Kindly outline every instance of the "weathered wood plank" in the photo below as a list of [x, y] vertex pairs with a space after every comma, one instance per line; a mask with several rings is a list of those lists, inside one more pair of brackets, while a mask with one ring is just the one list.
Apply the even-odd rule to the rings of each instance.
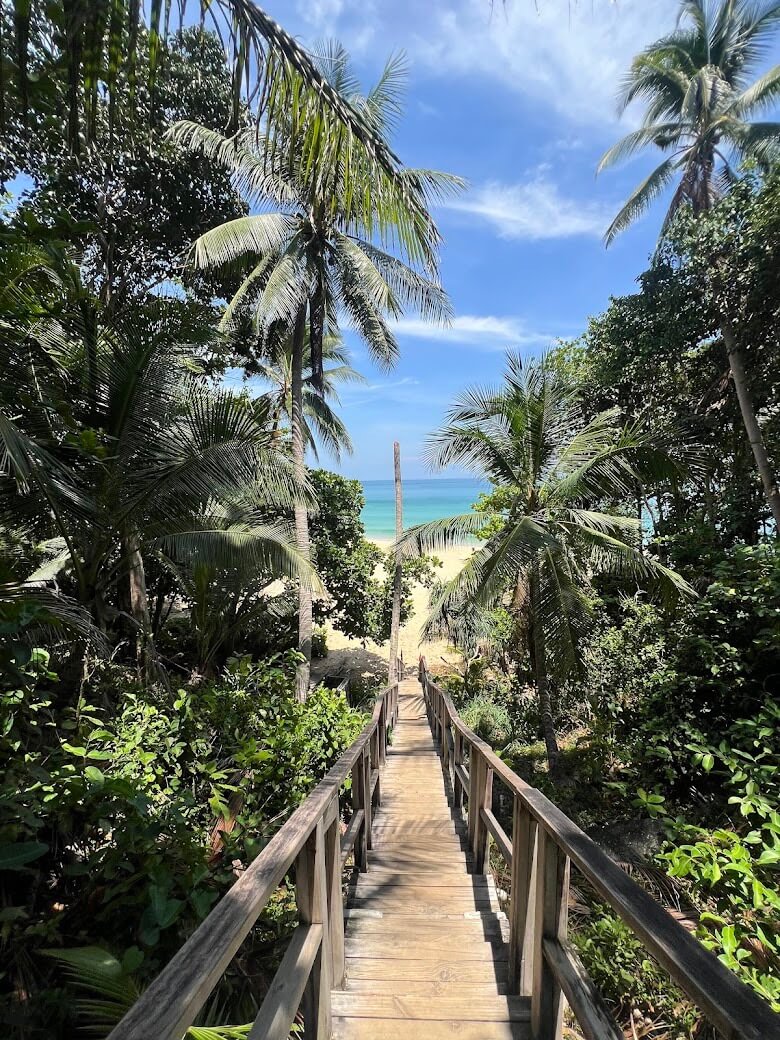
[[532, 985], [531, 951], [532, 947], [533, 914], [529, 912], [532, 891], [537, 825], [516, 793], [513, 808], [511, 898], [509, 918], [510, 922], [510, 981], [512, 992], [530, 996]]
[[460, 959], [457, 952], [451, 950], [447, 956], [428, 955], [411, 953], [407, 957], [404, 951], [397, 951], [397, 956], [374, 958], [367, 956], [347, 957], [347, 974], [348, 986], [355, 980], [379, 979], [409, 981], [454, 982], [493, 982], [498, 984], [506, 981], [506, 962], [499, 960], [487, 959], [464, 961]]
[[493, 910], [495, 901], [491, 892], [486, 888], [479, 894], [475, 894], [465, 889], [444, 889], [401, 887], [370, 892], [359, 890], [350, 893], [348, 902], [351, 908], [372, 908], [380, 911], [404, 914], [423, 914], [429, 911], [456, 913], [478, 910]]
[[484, 824], [489, 832], [506, 863], [511, 867], [512, 857], [512, 848], [511, 841], [490, 808], [485, 807], [481, 811]]
[[[453, 935], [439, 931], [428, 935], [417, 936], [412, 943], [408, 936], [402, 933], [398, 934], [361, 935], [356, 937], [348, 933], [345, 939], [345, 952], [348, 957], [391, 958], [407, 956], [418, 958], [428, 955], [445, 955], [453, 951]], [[486, 940], [473, 940], [457, 948], [457, 956], [463, 961], [481, 961], [506, 960], [507, 955], [504, 943], [496, 939], [492, 943]]]
[[440, 980], [412, 979], [402, 979], [354, 978], [347, 981], [346, 992], [378, 994], [407, 995], [412, 994], [430, 997], [449, 995], [453, 993], [467, 997], [476, 996], [487, 997], [506, 994], [506, 984], [494, 981], [470, 982], [459, 979]]
[[624, 1033], [617, 1025], [603, 998], [590, 977], [576, 952], [567, 941], [544, 939], [543, 944], [543, 953], [577, 1020], [579, 1028], [587, 1040], [625, 1040]]
[[329, 934], [329, 922], [325, 838], [323, 823], [320, 819], [301, 852], [296, 863], [296, 899], [300, 921], [305, 924], [319, 924], [322, 929], [322, 941], [304, 990], [301, 1004], [304, 1020], [304, 1040], [330, 1040], [331, 1028], [331, 1012], [330, 993], [332, 986], [332, 967]]
[[388, 1040], [415, 1040], [419, 1037], [425, 1040], [531, 1040], [528, 1023], [516, 1022], [463, 1023], [457, 1020], [426, 1021], [416, 1030], [417, 1036], [410, 1032], [410, 1021], [401, 1019], [371, 1019], [368, 1030], [366, 1021], [358, 1018], [339, 1018], [334, 1019], [333, 1040]]
[[248, 1040], [287, 1040], [293, 1020], [301, 1002], [302, 996], [321, 946], [323, 930], [320, 924], [298, 926], [294, 931], [287, 949], [248, 1036]]
[[334, 1015], [345, 1017], [380, 1019], [396, 1018], [420, 1021], [453, 1020], [463, 1023], [470, 1022], [485, 1023], [490, 1022], [529, 1021], [529, 1006], [525, 998], [496, 996], [490, 997], [470, 996], [464, 999], [453, 995], [431, 998], [415, 994], [400, 996], [376, 993], [355, 993], [343, 991], [333, 994]]
[[[357, 809], [352, 815], [346, 832], [341, 838], [341, 846], [340, 851], [342, 869], [347, 859], [354, 849], [362, 827], [365, 820], [365, 813], [363, 809]], [[355, 850], [356, 865], [359, 865], [358, 861], [360, 854], [359, 850]]]
[[448, 919], [445, 927], [439, 917], [425, 918], [400, 918], [394, 915], [382, 917], [367, 916], [350, 918], [347, 933], [348, 938], [365, 937], [367, 942], [377, 938], [392, 939], [408, 948], [420, 940], [442, 937], [442, 932], [459, 943], [470, 942], [479, 943], [485, 940], [502, 940], [502, 923], [495, 913], [487, 912], [478, 917], [456, 917]]

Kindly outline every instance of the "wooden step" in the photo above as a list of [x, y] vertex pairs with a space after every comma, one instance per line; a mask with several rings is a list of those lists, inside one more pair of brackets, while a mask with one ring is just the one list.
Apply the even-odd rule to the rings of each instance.
[[349, 903], [350, 909], [370, 909], [382, 912], [386, 915], [390, 913], [413, 916], [424, 915], [453, 915], [476, 911], [492, 911], [495, 907], [495, 900], [486, 889], [481, 895], [474, 895], [463, 889], [420, 889], [402, 888], [394, 893], [366, 893], [359, 890], [351, 896]]
[[448, 954], [424, 956], [413, 954], [407, 957], [398, 952], [398, 956], [374, 958], [367, 956], [347, 957], [346, 968], [348, 984], [353, 980], [368, 980], [372, 979], [435, 982], [495, 983], [496, 985], [505, 983], [507, 978], [507, 961], [494, 961], [489, 959], [462, 961], [458, 959], [457, 952], [450, 950]]
[[453, 995], [486, 997], [506, 994], [508, 987], [506, 983], [497, 981], [492, 978], [488, 981], [473, 982], [460, 979], [434, 980], [422, 979], [368, 978], [350, 978], [345, 988], [346, 992], [384, 994], [399, 996], [411, 994], [429, 997]]
[[527, 998], [500, 996], [475, 996], [462, 997], [452, 994], [432, 997], [420, 994], [411, 993], [400, 996], [379, 993], [332, 991], [332, 1009], [334, 1016], [357, 1018], [386, 1019], [397, 1018], [421, 1021], [447, 1021], [484, 1023], [489, 1022], [527, 1022], [531, 1011]]
[[466, 874], [458, 870], [442, 871], [439, 880], [434, 879], [426, 872], [415, 874], [410, 871], [399, 871], [373, 866], [368, 873], [359, 874], [356, 886], [366, 891], [388, 891], [400, 886], [423, 887], [433, 889], [462, 889], [476, 893], [487, 890], [496, 891], [493, 879], [484, 875]]
[[507, 960], [507, 952], [503, 941], [497, 938], [491, 941], [473, 939], [468, 942], [458, 943], [458, 937], [438, 929], [426, 934], [411, 936], [405, 932], [371, 934], [353, 933], [352, 921], [345, 937], [345, 952], [348, 957], [391, 958], [407, 956], [415, 958], [434, 955], [445, 956], [451, 952], [463, 961], [473, 960], [490, 962], [496, 959]]
[[487, 1022], [483, 1023], [463, 1022], [452, 1019], [439, 1021], [423, 1020], [413, 1021], [397, 1018], [367, 1020], [359, 1018], [333, 1017], [332, 1040], [454, 1040], [530, 1040], [530, 1028], [528, 1022]]

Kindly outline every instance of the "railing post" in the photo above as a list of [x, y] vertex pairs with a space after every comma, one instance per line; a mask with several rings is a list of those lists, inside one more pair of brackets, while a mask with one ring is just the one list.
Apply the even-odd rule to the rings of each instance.
[[361, 753], [352, 770], [352, 802], [353, 812], [360, 810], [364, 812], [364, 821], [356, 840], [354, 848], [354, 857], [355, 865], [360, 872], [366, 872], [368, 868], [367, 850], [368, 846], [368, 834], [370, 815], [370, 800], [366, 798], [366, 783], [365, 754]]
[[322, 942], [306, 986], [301, 1004], [304, 1018], [304, 1040], [330, 1040], [332, 1028], [331, 997], [331, 972], [332, 966], [330, 950], [328, 901], [324, 826], [320, 818], [296, 861], [296, 895], [299, 917], [302, 924], [322, 924]]
[[[381, 778], [380, 761], [381, 757], [380, 744], [380, 729], [377, 727], [370, 742], [369, 773], [369, 789], [372, 805], [377, 806], [381, 805]], [[376, 787], [371, 788], [374, 770], [377, 770], [379, 775], [377, 780]]]
[[377, 730], [379, 738], [378, 768], [381, 769], [386, 759], [387, 729], [387, 693], [382, 700]]
[[511, 891], [509, 968], [510, 993], [529, 996], [532, 990], [532, 957], [535, 885], [535, 850], [537, 830], [536, 822], [523, 803], [519, 794], [515, 791], [514, 798], [512, 838]]
[[363, 777], [363, 794], [365, 818], [364, 828], [366, 849], [369, 850], [372, 848], [372, 834], [373, 802], [371, 786], [371, 767], [370, 740], [368, 745], [361, 755], [361, 762]]
[[464, 801], [464, 792], [463, 783], [458, 771], [458, 766], [462, 767], [463, 761], [463, 739], [459, 730], [455, 727], [453, 730], [453, 750], [454, 766], [453, 773], [454, 777], [453, 781], [454, 803], [456, 808], [462, 809]]
[[568, 896], [570, 865], [568, 858], [541, 826], [538, 826], [536, 846], [536, 872], [533, 945], [533, 978], [531, 998], [531, 1029], [533, 1040], [560, 1040], [562, 1035], [563, 995], [555, 976], [544, 957], [543, 939], [565, 939], [567, 933], [568, 911]]
[[473, 859], [473, 873], [480, 874], [484, 872], [489, 835], [480, 810], [487, 805], [492, 791], [492, 770], [488, 769], [487, 762], [479, 749], [472, 745], [470, 755], [469, 778], [468, 825], [469, 843]]
[[441, 718], [442, 722], [440, 736], [440, 755], [443, 765], [446, 771], [448, 764], [449, 753], [448, 730], [448, 726], [449, 718], [447, 708], [443, 698], [441, 699]]
[[328, 928], [331, 964], [331, 985], [335, 990], [343, 987], [345, 975], [344, 916], [341, 863], [341, 841], [340, 818], [338, 795], [335, 795], [329, 814], [336, 813], [325, 834], [326, 878], [328, 902]]

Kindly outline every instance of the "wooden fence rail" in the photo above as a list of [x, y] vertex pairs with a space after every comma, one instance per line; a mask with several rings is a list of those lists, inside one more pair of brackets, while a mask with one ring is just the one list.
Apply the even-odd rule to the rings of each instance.
[[[725, 1040], [780, 1040], [780, 1017], [704, 947], [541, 792], [524, 783], [461, 719], [449, 695], [432, 681], [424, 658], [420, 658], [419, 673], [434, 739], [452, 783], [456, 806], [467, 805], [468, 837], [474, 873], [484, 872], [491, 838], [511, 871], [510, 943], [509, 958], [510, 992], [531, 997], [531, 1030], [534, 1040], [560, 1040], [564, 995], [586, 1040], [624, 1040], [624, 1036], [567, 938], [568, 877], [573, 864], [602, 898], [625, 922]], [[512, 835], [507, 834], [492, 811], [492, 789], [497, 778], [513, 797]]]
[[[286, 1040], [298, 1007], [303, 1009], [306, 1040], [328, 1040], [331, 1033], [331, 990], [342, 987], [345, 971], [342, 866], [353, 849], [358, 870], [367, 870], [373, 811], [380, 799], [380, 773], [385, 760], [388, 738], [398, 718], [398, 686], [396, 682], [378, 695], [371, 719], [357, 738], [305, 801], [300, 805], [110, 1034], [109, 1040], [180, 1040], [193, 1022], [281, 881], [294, 870], [299, 921], [282, 961], [249, 1034], [250, 1040]], [[351, 815], [345, 833], [341, 835], [340, 789], [351, 774]]]

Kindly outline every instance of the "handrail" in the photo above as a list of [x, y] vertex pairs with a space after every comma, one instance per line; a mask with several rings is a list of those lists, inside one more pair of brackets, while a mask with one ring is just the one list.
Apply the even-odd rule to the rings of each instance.
[[[531, 996], [531, 1021], [534, 1040], [557, 1040], [560, 1036], [564, 993], [587, 1040], [616, 1040], [623, 1035], [566, 938], [569, 870], [572, 862], [610, 907], [626, 922], [650, 952], [726, 1040], [780, 1040], [780, 1018], [642, 888], [548, 798], [517, 776], [461, 719], [449, 695], [432, 681], [425, 658], [420, 656], [418, 672], [435, 741], [452, 782], [456, 806], [468, 805], [468, 833], [474, 873], [484, 872], [491, 835], [511, 869], [511, 890], [509, 971], [511, 991]], [[514, 801], [512, 835], [507, 835], [492, 812], [492, 784], [497, 776], [511, 792]], [[464, 760], [468, 750], [468, 769]]]
[[[301, 1000], [308, 1035], [330, 1037], [330, 991], [343, 985], [345, 971], [342, 878], [342, 864], [354, 847], [356, 869], [367, 871], [374, 808], [380, 801], [379, 775], [386, 757], [388, 735], [398, 718], [398, 683], [393, 683], [378, 695], [371, 718], [353, 743], [242, 874], [109, 1035], [109, 1040], [179, 1040], [195, 1019], [279, 884], [294, 866], [299, 923], [249, 1035], [250, 1040], [286, 1040]], [[340, 788], [352, 773], [352, 816], [343, 840], [341, 836]]]

